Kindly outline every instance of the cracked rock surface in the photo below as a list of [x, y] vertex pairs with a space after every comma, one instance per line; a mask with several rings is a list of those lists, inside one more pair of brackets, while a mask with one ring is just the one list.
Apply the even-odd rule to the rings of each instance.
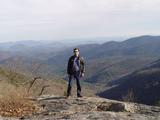
[[59, 96], [45, 96], [34, 99], [40, 104], [41, 108], [41, 110], [35, 114], [31, 116], [27, 116], [20, 118], [2, 118], [5, 120], [15, 120], [19, 119], [30, 120], [58, 120], [56, 119], [65, 120], [160, 120], [160, 107], [150, 106], [134, 103], [123, 102], [111, 100], [106, 99], [97, 97], [85, 97], [81, 98], [73, 97], [67, 98]]

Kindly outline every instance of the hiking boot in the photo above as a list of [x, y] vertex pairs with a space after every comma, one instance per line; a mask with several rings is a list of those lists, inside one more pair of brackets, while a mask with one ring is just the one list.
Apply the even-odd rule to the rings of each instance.
[[72, 95], [66, 95], [66, 98], [68, 98]]
[[84, 97], [81, 95], [77, 95], [77, 97]]

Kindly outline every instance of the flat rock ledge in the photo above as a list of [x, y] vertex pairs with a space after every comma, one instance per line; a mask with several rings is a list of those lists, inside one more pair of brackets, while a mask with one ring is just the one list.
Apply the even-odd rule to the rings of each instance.
[[5, 120], [160, 120], [160, 107], [150, 106], [135, 103], [123, 102], [112, 100], [96, 97], [85, 97], [81, 98], [73, 97], [68, 98], [60, 96], [44, 96], [34, 99], [41, 106], [41, 110], [35, 114], [31, 116], [26, 116], [19, 118], [8, 118], [0, 117], [0, 119]]

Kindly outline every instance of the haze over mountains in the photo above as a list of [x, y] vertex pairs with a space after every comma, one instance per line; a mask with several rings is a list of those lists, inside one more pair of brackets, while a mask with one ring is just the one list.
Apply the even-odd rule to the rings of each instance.
[[[3, 61], [3, 63], [4, 63], [18, 57], [23, 58], [23, 59], [28, 61], [29, 62], [35, 60], [38, 62], [45, 64], [47, 67], [53, 70], [52, 72], [55, 72], [61, 75], [64, 75], [63, 71], [65, 72], [66, 68], [66, 64], [69, 56], [72, 55], [72, 49], [75, 47], [79, 47], [81, 51], [82, 56], [86, 59], [87, 71], [86, 81], [92, 82], [94, 83], [106, 81], [117, 78], [144, 66], [146, 64], [157, 59], [160, 55], [159, 54], [160, 50], [159, 47], [160, 45], [159, 36], [142, 36], [133, 38], [120, 42], [110, 41], [112, 42], [107, 42], [103, 44], [96, 44], [74, 45], [58, 42], [56, 43], [52, 42], [48, 42], [26, 41], [4, 44], [0, 44], [1, 48], [1, 53], [6, 53], [6, 58], [9, 58]], [[95, 69], [92, 68], [97, 68]]]
[[[86, 59], [87, 71], [86, 81], [93, 83], [105, 83], [110, 80], [118, 78], [146, 65], [146, 64], [159, 58], [159, 54], [160, 48], [159, 50], [160, 44], [159, 37], [157, 36], [143, 36], [134, 38], [121, 42], [107, 42], [103, 44], [98, 44], [80, 45], [76, 47], [79, 47], [84, 58]], [[65, 67], [64, 63], [65, 64], [68, 58], [72, 53], [72, 48], [71, 48], [54, 57], [50, 57], [48, 60], [49, 65], [53, 65], [55, 63], [60, 66], [57, 68], [61, 70]]]
[[[66, 79], [67, 77], [66, 70], [68, 58], [73, 54], [72, 51], [74, 47], [80, 48], [80, 53], [84, 58], [86, 62], [86, 75], [84, 79], [83, 77], [83, 82], [88, 83], [94, 86], [97, 85], [101, 88], [105, 89], [112, 86], [111, 82], [114, 81], [123, 79], [127, 81], [125, 76], [130, 76], [134, 71], [139, 70], [149, 65], [160, 58], [160, 36], [138, 36], [140, 37], [135, 37], [122, 41], [113, 41], [102, 43], [73, 44], [67, 43], [56, 42], [26, 41], [11, 43], [0, 43], [0, 52], [1, 56], [0, 60], [0, 64], [2, 67], [6, 67], [11, 69], [15, 67], [18, 71], [28, 73], [30, 72], [32, 67], [38, 64], [42, 66], [37, 70], [38, 74], [47, 77], [58, 77]], [[146, 103], [147, 104], [152, 104], [156, 101], [149, 102], [145, 102], [140, 98], [138, 102]], [[126, 81], [127, 86], [125, 91], [130, 88]], [[134, 85], [132, 89], [136, 88]], [[150, 77], [144, 78], [145, 80]], [[154, 93], [158, 96], [157, 92]], [[157, 83], [159, 85], [159, 79]], [[120, 96], [123, 94], [119, 94], [119, 98]], [[108, 97], [107, 95], [102, 97]], [[99, 90], [96, 91], [100, 92]]]

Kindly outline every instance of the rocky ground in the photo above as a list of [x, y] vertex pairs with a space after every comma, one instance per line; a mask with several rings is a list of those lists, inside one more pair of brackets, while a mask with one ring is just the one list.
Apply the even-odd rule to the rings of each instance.
[[0, 119], [7, 120], [20, 120], [18, 119], [25, 120], [55, 120], [59, 119], [66, 120], [117, 120], [160, 120], [160, 107], [150, 106], [140, 104], [124, 102], [115, 101], [97, 97], [82, 97], [84, 98], [71, 97], [67, 99], [65, 97], [57, 96], [45, 96], [34, 99], [39, 103], [40, 107], [41, 105], [41, 110], [35, 114], [31, 116], [26, 116], [19, 118], [3, 118], [1, 117]]

